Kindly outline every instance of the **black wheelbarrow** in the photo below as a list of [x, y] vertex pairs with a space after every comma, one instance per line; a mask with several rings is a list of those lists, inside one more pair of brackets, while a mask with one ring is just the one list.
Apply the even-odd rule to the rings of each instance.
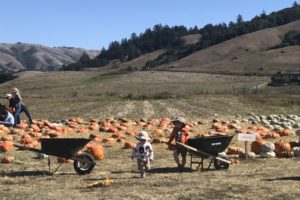
[[223, 169], [228, 169], [231, 162], [227, 160], [226, 156], [220, 155], [218, 154], [224, 151], [229, 145], [233, 137], [234, 136], [221, 135], [223, 136], [196, 137], [188, 139], [187, 144], [185, 144], [177, 142], [177, 145], [178, 144], [184, 148], [186, 148], [189, 153], [191, 157], [190, 168], [193, 169], [193, 164], [198, 164], [198, 165], [196, 169], [197, 171], [201, 165], [201, 171], [204, 171], [204, 161], [206, 159], [210, 159], [209, 166], [205, 169], [209, 169], [210, 168], [212, 163], [214, 163], [214, 167], [218, 170]]
[[[79, 138], [44, 138], [40, 139], [41, 143], [41, 149], [31, 148], [25, 147], [18, 144], [13, 145], [18, 148], [35, 152], [53, 156], [60, 157], [73, 160], [73, 166], [78, 175], [83, 175], [88, 174], [92, 171], [96, 164], [96, 163], [92, 155], [86, 152], [80, 153], [82, 154], [77, 154], [87, 143], [91, 141], [91, 139]], [[50, 156], [48, 158], [49, 173], [55, 173], [62, 164], [61, 162], [54, 172], [51, 172], [50, 163]]]

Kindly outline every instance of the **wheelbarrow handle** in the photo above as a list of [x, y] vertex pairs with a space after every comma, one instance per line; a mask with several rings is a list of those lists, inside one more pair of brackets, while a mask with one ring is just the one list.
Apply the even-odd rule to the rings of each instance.
[[39, 153], [43, 153], [43, 151], [39, 149], [27, 147], [24, 146], [19, 144], [13, 144], [14, 146], [18, 148], [23, 150], [27, 150]]

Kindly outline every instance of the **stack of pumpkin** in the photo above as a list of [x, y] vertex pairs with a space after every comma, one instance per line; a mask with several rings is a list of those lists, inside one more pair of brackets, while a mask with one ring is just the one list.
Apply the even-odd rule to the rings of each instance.
[[261, 151], [260, 153], [261, 157], [266, 158], [274, 158], [276, 155], [274, 151], [275, 150], [275, 146], [274, 143], [270, 142], [267, 142], [261, 145]]

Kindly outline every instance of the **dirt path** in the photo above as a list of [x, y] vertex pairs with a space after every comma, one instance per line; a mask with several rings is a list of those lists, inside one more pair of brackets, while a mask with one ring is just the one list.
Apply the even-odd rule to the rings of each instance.
[[116, 116], [119, 117], [124, 117], [132, 112], [133, 112], [133, 111], [135, 108], [135, 104], [133, 102], [129, 101], [128, 101], [123, 105], [125, 106], [120, 105], [122, 106], [120, 111], [118, 112], [117, 112]]
[[150, 118], [155, 114], [153, 106], [150, 102], [145, 100], [144, 102], [143, 100], [143, 113], [144, 117], [148, 119]]
[[185, 113], [182, 111], [176, 108], [170, 107], [171, 106], [164, 102], [159, 102], [160, 105], [164, 108], [166, 112], [165, 115], [171, 117], [181, 116], [185, 116]]

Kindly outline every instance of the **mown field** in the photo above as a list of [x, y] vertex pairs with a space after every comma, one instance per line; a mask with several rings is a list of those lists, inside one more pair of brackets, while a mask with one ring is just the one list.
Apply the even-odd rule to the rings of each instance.
[[[300, 91], [299, 87], [283, 87], [279, 88], [265, 87], [269, 81], [269, 77], [259, 76], [239, 76], [176, 72], [156, 72], [138, 72], [118, 74], [104, 74], [101, 72], [53, 72], [41, 73], [33, 75], [25, 75], [18, 79], [0, 85], [0, 93], [3, 95], [9, 92], [12, 87], [16, 87], [20, 88], [24, 101], [28, 106], [35, 119], [63, 119], [80, 116], [84, 118], [89, 118], [97, 116], [104, 119], [108, 117], [129, 117], [133, 119], [156, 117], [173, 117], [179, 115], [183, 115], [189, 118], [199, 118], [216, 114], [246, 114], [252, 112], [266, 114], [278, 113], [279, 114], [291, 114], [299, 110], [300, 104]], [[0, 103], [6, 103], [6, 99], [2, 99]]]

